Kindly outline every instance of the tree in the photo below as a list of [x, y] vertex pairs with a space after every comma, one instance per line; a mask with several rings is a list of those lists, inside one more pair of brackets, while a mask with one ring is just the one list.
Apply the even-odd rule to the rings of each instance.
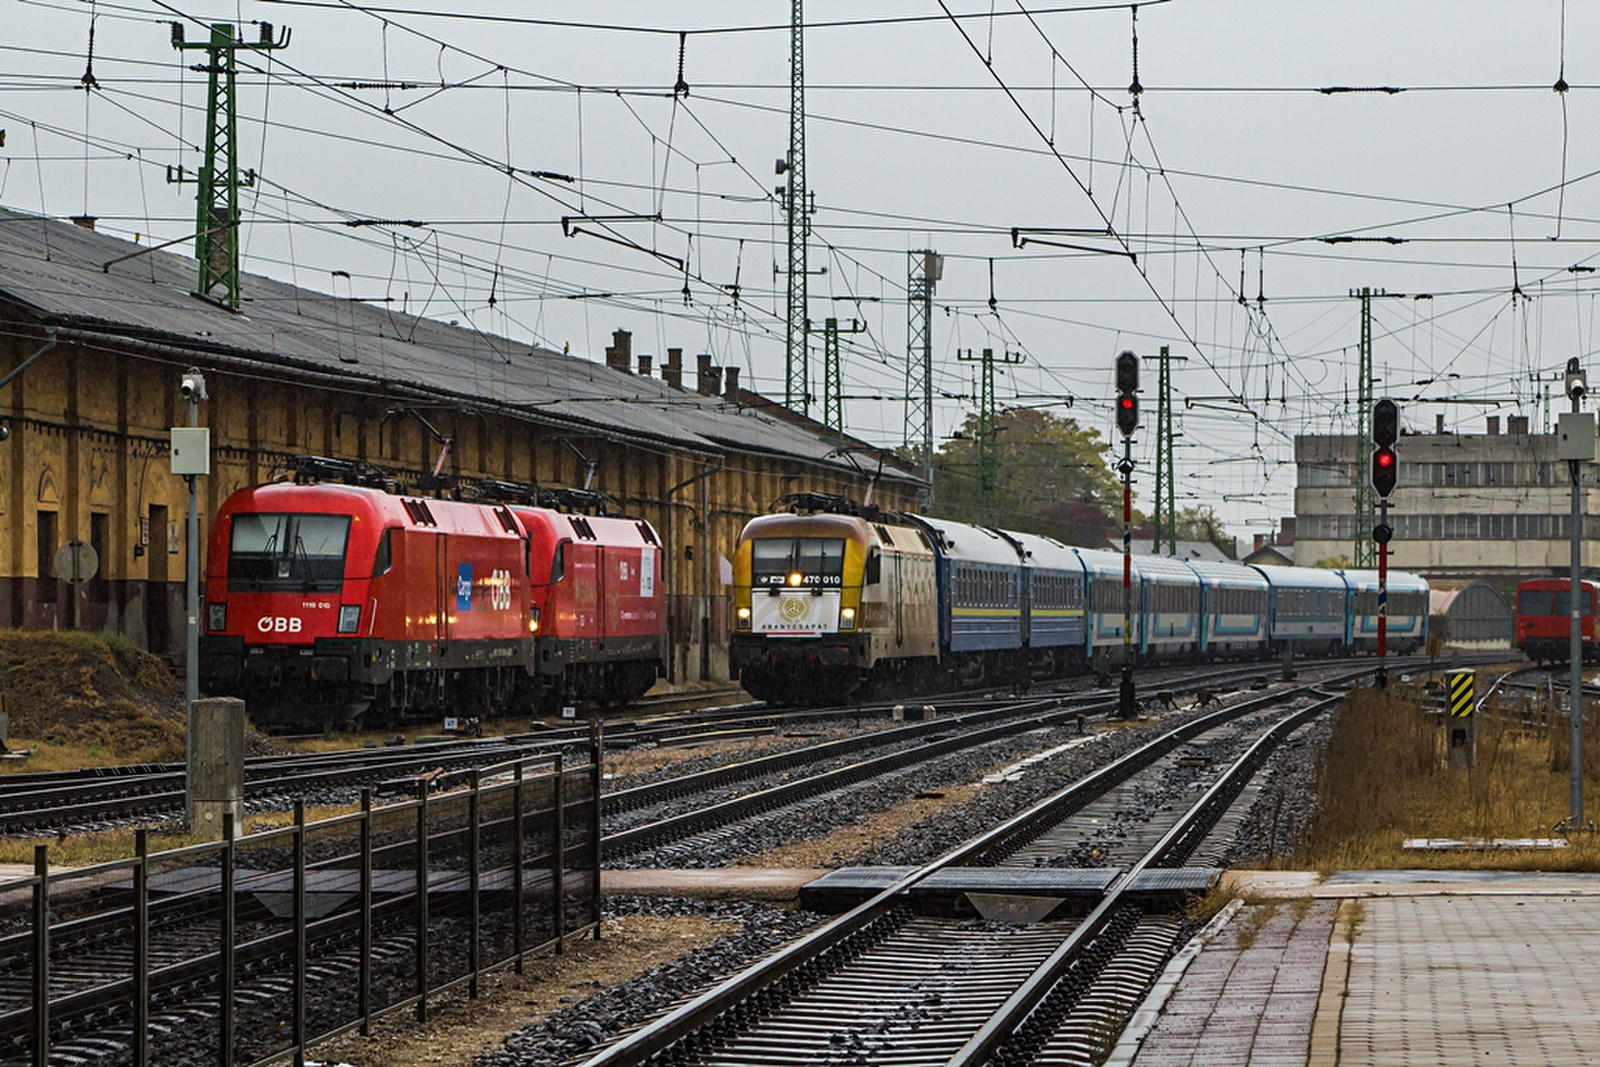
[[[1052, 536], [1069, 544], [1099, 546], [1120, 514], [1122, 489], [1119, 476], [1107, 466], [1104, 456], [1105, 444], [1098, 430], [1081, 428], [1074, 420], [1031, 408], [1009, 408], [998, 413], [998, 506], [993, 520], [1002, 527]], [[977, 415], [969, 415], [957, 436], [941, 444], [934, 462], [935, 502], [930, 514], [965, 522], [988, 522], [981, 509]]]
[[1195, 505], [1179, 509], [1175, 515], [1176, 540], [1202, 541], [1221, 546], [1226, 545], [1231, 550], [1233, 540], [1227, 533], [1224, 523], [1210, 505]]

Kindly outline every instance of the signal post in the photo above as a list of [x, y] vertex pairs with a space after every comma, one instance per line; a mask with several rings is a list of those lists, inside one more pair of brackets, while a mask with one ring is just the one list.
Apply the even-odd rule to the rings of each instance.
[[1373, 538], [1376, 543], [1379, 579], [1377, 651], [1379, 662], [1376, 674], [1376, 686], [1381, 689], [1387, 687], [1387, 546], [1394, 532], [1388, 523], [1389, 498], [1397, 484], [1398, 461], [1395, 446], [1398, 437], [1399, 419], [1398, 405], [1391, 399], [1385, 398], [1375, 403], [1372, 416], [1374, 450], [1372, 454], [1370, 476], [1372, 487], [1379, 497], [1380, 519], [1373, 529]]
[[1116, 358], [1115, 375], [1118, 395], [1116, 402], [1116, 424], [1123, 437], [1124, 456], [1118, 468], [1123, 477], [1123, 559], [1124, 617], [1123, 633], [1124, 655], [1119, 692], [1119, 715], [1128, 719], [1136, 717], [1136, 697], [1131, 636], [1132, 606], [1131, 563], [1131, 477], [1134, 467], [1132, 455], [1132, 438], [1138, 426], [1139, 417], [1137, 393], [1139, 382], [1139, 357], [1131, 351], [1124, 351]]

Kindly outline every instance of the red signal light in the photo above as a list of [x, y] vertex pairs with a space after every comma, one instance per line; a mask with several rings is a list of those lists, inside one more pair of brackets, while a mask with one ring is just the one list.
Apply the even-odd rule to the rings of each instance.
[[1393, 491], [1396, 485], [1398, 472], [1396, 451], [1390, 446], [1380, 446], [1372, 453], [1371, 470], [1371, 483], [1379, 496], [1388, 497]]
[[1135, 402], [1132, 397], [1121, 397], [1120, 404], [1123, 410], [1130, 410], [1134, 408]]

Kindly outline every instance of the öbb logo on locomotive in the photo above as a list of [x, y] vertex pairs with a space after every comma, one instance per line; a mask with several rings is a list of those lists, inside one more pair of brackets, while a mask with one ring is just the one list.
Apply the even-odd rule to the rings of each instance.
[[257, 621], [257, 628], [262, 634], [273, 633], [288, 633], [297, 634], [303, 631], [303, 620], [298, 617], [272, 616], [264, 616]]

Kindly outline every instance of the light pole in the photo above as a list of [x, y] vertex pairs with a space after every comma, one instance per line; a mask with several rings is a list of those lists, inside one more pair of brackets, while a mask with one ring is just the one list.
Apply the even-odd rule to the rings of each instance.
[[1569, 747], [1569, 831], [1574, 832], [1584, 829], [1582, 735], [1585, 706], [1582, 685], [1582, 653], [1581, 622], [1584, 604], [1581, 598], [1582, 500], [1581, 476], [1584, 463], [1593, 463], [1595, 454], [1595, 418], [1581, 411], [1581, 402], [1586, 392], [1586, 376], [1577, 357], [1568, 360], [1564, 385], [1572, 407], [1572, 412], [1561, 414], [1558, 427], [1559, 445], [1558, 457], [1568, 461], [1571, 486], [1569, 608], [1570, 612]]
[[[180, 390], [189, 407], [189, 425], [171, 430], [171, 473], [185, 477], [188, 485], [186, 560], [186, 747], [189, 758], [185, 764], [192, 767], [195, 744], [193, 710], [198, 696], [199, 660], [199, 567], [198, 476], [210, 474], [209, 430], [199, 427], [199, 404], [207, 398], [205, 379], [196, 368], [190, 368], [181, 378]], [[186, 775], [186, 812], [192, 808], [191, 775]]]

